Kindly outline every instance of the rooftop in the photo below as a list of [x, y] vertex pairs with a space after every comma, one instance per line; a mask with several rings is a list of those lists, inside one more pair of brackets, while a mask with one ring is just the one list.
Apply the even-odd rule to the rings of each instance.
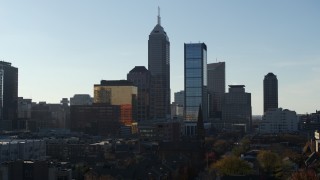
[[127, 80], [101, 80], [100, 84], [96, 84], [93, 86], [133, 86], [135, 85], [131, 82]]

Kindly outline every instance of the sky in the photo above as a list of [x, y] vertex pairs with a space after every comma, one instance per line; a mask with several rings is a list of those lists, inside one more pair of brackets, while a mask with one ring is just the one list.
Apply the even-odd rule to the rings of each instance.
[[99, 84], [101, 79], [110, 80], [126, 79], [127, 73], [135, 66], [148, 66], [148, 37], [157, 22], [158, 6], [161, 10], [161, 23], [168, 35], [170, 42], [171, 83], [172, 101], [174, 92], [184, 89], [184, 54], [183, 44], [203, 42], [207, 45], [208, 63], [219, 62], [226, 62], [226, 85], [245, 85], [246, 92], [252, 93], [252, 111], [255, 116], [263, 113], [263, 78], [268, 72], [273, 72], [278, 78], [279, 107], [286, 109], [294, 110], [299, 114], [310, 113], [320, 110], [320, 1], [316, 0], [303, 1], [297, 0], [270, 0], [266, 1], [258, 0], [178, 0], [174, 1], [168, 0], [95, 0], [91, 1], [85, 0], [0, 0], [0, 60], [6, 61], [19, 68], [19, 97], [32, 98], [34, 102], [45, 101], [49, 103], [58, 103], [64, 97], [70, 98], [75, 94], [89, 94], [93, 97], [93, 84]]

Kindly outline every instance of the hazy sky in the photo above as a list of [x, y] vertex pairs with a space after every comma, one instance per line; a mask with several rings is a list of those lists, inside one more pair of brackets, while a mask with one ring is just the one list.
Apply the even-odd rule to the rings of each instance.
[[245, 84], [247, 92], [252, 93], [252, 104], [253, 114], [262, 114], [263, 108], [263, 78], [269, 71], [277, 75], [279, 87], [279, 106], [300, 113], [313, 112], [320, 109], [320, 1], [316, 0], [305, 1], [297, 0], [270, 0], [266, 1], [254, 0], [198, 0], [178, 0], [174, 1], [146, 0], [30, 0], [0, 0], [0, 60], [11, 62], [14, 66], [19, 68], [19, 96], [26, 98], [31, 98], [35, 101], [46, 101], [52, 103], [57, 103], [64, 97], [70, 98], [75, 94], [88, 94], [93, 95], [93, 84], [99, 83], [101, 79], [112, 80], [125, 79], [128, 72], [135, 66], [147, 66], [147, 50], [148, 36], [157, 22], [157, 7], [160, 6], [162, 24], [169, 37], [171, 45], [171, 88], [172, 94], [184, 88], [183, 53], [183, 43], [196, 42], [205, 42], [208, 49], [208, 63], [219, 61], [226, 61], [226, 84]]

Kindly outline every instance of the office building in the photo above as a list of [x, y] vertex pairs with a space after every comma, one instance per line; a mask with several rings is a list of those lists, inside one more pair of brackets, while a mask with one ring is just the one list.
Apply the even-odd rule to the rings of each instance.
[[51, 129], [60, 128], [62, 129], [69, 128], [70, 124], [69, 122], [70, 116], [69, 107], [68, 105], [60, 104], [48, 104], [45, 102], [41, 102], [37, 103], [32, 103], [31, 112], [31, 118], [26, 122], [26, 126], [25, 128], [31, 131], [37, 131], [41, 129]]
[[1, 153], [0, 160], [0, 164], [8, 161], [25, 160], [32, 160], [30, 159], [37, 160], [45, 160], [46, 156], [46, 143], [44, 140], [34, 139], [1, 139], [0, 142], [0, 155]]
[[183, 90], [182, 91], [176, 92], [174, 94], [174, 101], [171, 105], [171, 117], [174, 118], [178, 118], [180, 119], [184, 117], [184, 102], [185, 94]]
[[150, 90], [151, 76], [149, 71], [143, 66], [135, 66], [127, 75], [127, 80], [133, 83], [138, 89], [138, 96], [137, 103], [136, 120], [138, 121], [144, 121], [149, 119], [150, 113]]
[[182, 91], [176, 92], [174, 94], [174, 102], [179, 105], [184, 106], [184, 102], [185, 94], [183, 90]]
[[91, 105], [84, 105], [72, 106], [70, 107], [71, 127], [72, 131], [82, 132], [93, 135], [100, 135], [104, 136], [113, 135], [118, 135], [121, 124], [120, 121], [121, 117], [121, 113], [120, 106], [118, 105], [96, 104]]
[[93, 102], [93, 98], [88, 94], [75, 94], [74, 96], [70, 98], [70, 103], [71, 107], [73, 105], [91, 105]]
[[185, 93], [185, 103], [184, 107], [185, 119], [187, 121], [198, 121], [198, 116], [199, 107], [201, 104], [203, 115], [203, 120], [206, 121], [208, 116], [207, 115], [208, 111], [207, 107], [208, 101], [207, 86], [207, 46], [203, 43], [191, 43], [189, 44], [184, 44], [184, 70], [185, 80], [184, 85], [185, 85], [184, 89]]
[[181, 134], [181, 123], [177, 121], [153, 121], [152, 123], [150, 122], [145, 122], [139, 123], [139, 135], [141, 140], [148, 141], [176, 141], [180, 140]]
[[222, 115], [221, 108], [222, 99], [225, 92], [225, 88], [226, 84], [225, 83], [226, 79], [225, 74], [225, 62], [218, 62], [216, 63], [211, 63], [207, 65], [208, 77], [208, 83], [207, 87], [209, 95], [209, 117], [211, 118], [218, 119], [216, 118], [221, 119]]
[[273, 108], [275, 109], [270, 109], [266, 111], [259, 127], [259, 133], [286, 133], [297, 132], [298, 130], [298, 117], [295, 111], [291, 111], [287, 109], [277, 108]]
[[264, 112], [268, 111], [270, 109], [278, 108], [278, 81], [276, 75], [275, 75], [272, 73], [268, 73], [265, 77], [263, 81], [263, 85], [264, 85], [263, 89], [264, 99]]
[[148, 69], [150, 72], [152, 77], [151, 81], [150, 102], [150, 117], [153, 119], [161, 119], [170, 118], [170, 101], [171, 103], [170, 94], [170, 44], [169, 39], [163, 27], [161, 26], [160, 13], [158, 15], [158, 23], [151, 32], [149, 36], [148, 45]]
[[102, 80], [100, 84], [95, 84], [94, 87], [94, 103], [106, 104], [115, 105], [132, 105], [136, 104], [137, 100], [137, 87], [133, 85], [133, 83], [129, 81], [125, 80]]
[[175, 102], [174, 101], [171, 105], [171, 118], [178, 119], [183, 119], [184, 115], [184, 109], [183, 105], [178, 104]]
[[11, 63], [2, 61], [0, 61], [0, 123], [1, 127], [0, 128], [4, 130], [9, 130], [12, 128], [16, 129], [17, 123], [16, 123], [18, 108], [18, 68], [11, 66]]
[[244, 132], [247, 132], [251, 130], [252, 122], [252, 115], [251, 98], [251, 94], [246, 92], [245, 91], [244, 85], [229, 85], [229, 92], [224, 95], [222, 103], [222, 121], [220, 125], [221, 127], [217, 129], [224, 129], [228, 131], [231, 131], [240, 130]]
[[22, 130], [20, 129], [28, 130], [28, 120], [32, 119], [31, 118], [32, 100], [33, 99], [25, 99], [22, 97], [18, 97], [18, 105], [17, 122], [17, 129]]
[[131, 124], [136, 118], [134, 115], [136, 115], [137, 99], [137, 95], [138, 91], [136, 86], [131, 82], [126, 80], [116, 80], [112, 81], [102, 80], [100, 84], [95, 84], [94, 87], [94, 103], [96, 104], [117, 105], [121, 107], [121, 119], [120, 121], [127, 125]]

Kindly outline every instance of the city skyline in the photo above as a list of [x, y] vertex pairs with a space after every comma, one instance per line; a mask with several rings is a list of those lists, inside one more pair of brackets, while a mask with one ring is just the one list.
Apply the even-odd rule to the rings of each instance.
[[221, 2], [216, 1], [190, 2], [185, 2], [153, 1], [145, 1], [138, 3], [126, 1], [125, 4], [114, 1], [89, 3], [84, 1], [71, 2], [57, 1], [0, 2], [0, 53], [0, 59], [11, 63], [15, 67], [19, 68], [19, 97], [31, 98], [35, 101], [46, 101], [52, 103], [58, 103], [64, 97], [70, 98], [75, 94], [89, 94], [93, 97], [93, 85], [103, 79], [112, 80], [126, 79], [127, 73], [136, 66], [148, 66], [148, 36], [153, 28], [157, 21], [157, 6], [161, 7], [161, 23], [170, 38], [170, 48], [171, 100], [174, 93], [183, 90], [183, 58], [183, 44], [191, 42], [203, 42], [207, 45], [208, 63], [212, 63], [221, 61], [226, 62], [226, 86], [233, 84], [242, 84], [246, 86], [246, 92], [251, 93], [253, 114], [262, 114], [263, 108], [263, 79], [265, 74], [272, 72], [278, 76], [278, 85], [279, 107], [286, 109], [294, 110], [298, 113], [311, 113], [319, 109], [320, 73], [320, 38], [318, 34], [320, 30], [319, 13], [320, 2], [313, 1], [309, 3], [294, 1], [270, 1], [266, 2], [244, 1], [239, 2], [235, 1]]

